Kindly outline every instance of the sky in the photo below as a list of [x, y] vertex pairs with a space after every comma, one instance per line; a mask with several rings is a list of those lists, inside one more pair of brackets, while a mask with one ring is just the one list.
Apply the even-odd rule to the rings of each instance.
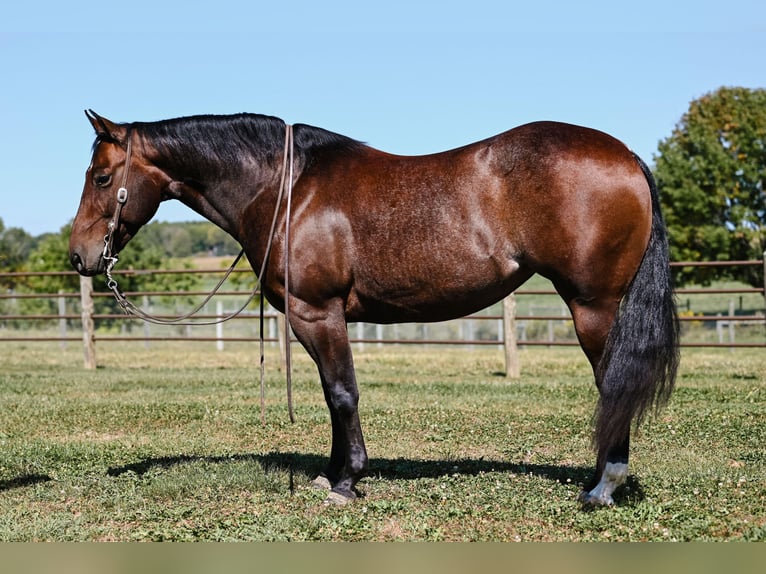
[[[4, 3], [0, 10], [0, 216], [6, 227], [21, 227], [33, 235], [58, 231], [75, 216], [95, 134], [82, 111], [89, 108], [117, 122], [148, 121], [198, 114], [261, 113], [342, 133], [389, 152], [415, 155], [445, 150], [488, 137], [532, 120], [559, 120], [611, 132], [651, 164], [659, 142], [670, 135], [691, 101], [722, 86], [766, 87], [766, 3], [762, 0], [622, 1], [390, 0], [372, 2], [323, 0], [109, 1], [27, 1]], [[177, 202], [165, 202], [155, 218], [167, 221], [199, 220], [195, 213]]]

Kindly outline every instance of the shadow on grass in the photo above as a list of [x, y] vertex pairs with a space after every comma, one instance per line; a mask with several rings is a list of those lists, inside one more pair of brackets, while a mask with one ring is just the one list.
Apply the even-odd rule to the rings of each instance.
[[[535, 476], [565, 484], [584, 485], [590, 481], [593, 471], [592, 467], [543, 464], [517, 463], [480, 459], [430, 460], [372, 458], [370, 462], [368, 476], [391, 480], [413, 480], [425, 478], [436, 478], [458, 474], [471, 476], [497, 472]], [[312, 477], [320, 473], [327, 461], [326, 457], [311, 454], [270, 452], [266, 454], [240, 454], [221, 456], [184, 455], [148, 458], [138, 462], [108, 469], [108, 476], [119, 476], [129, 472], [142, 475], [156, 468], [167, 468], [181, 464], [199, 462], [218, 464], [240, 461], [250, 461], [259, 463], [266, 472], [270, 470], [281, 470], [289, 472], [292, 480], [293, 473], [302, 473]], [[637, 478], [631, 475], [624, 486], [614, 493], [616, 504], [634, 504], [644, 499], [644, 493]]]
[[[580, 466], [517, 463], [479, 459], [429, 460], [372, 458], [368, 476], [391, 480], [415, 480], [425, 478], [436, 478], [453, 475], [475, 476], [480, 474], [497, 472], [535, 476], [565, 484], [585, 485], [592, 476], [592, 468]], [[322, 470], [326, 462], [326, 457], [311, 454], [270, 452], [266, 454], [241, 454], [218, 456], [184, 455], [148, 458], [138, 462], [108, 469], [107, 475], [115, 477], [128, 473], [133, 473], [140, 476], [154, 469], [170, 468], [179, 465], [199, 462], [218, 464], [242, 461], [256, 462], [266, 471], [287, 471], [291, 475], [291, 491], [293, 473], [302, 473], [313, 478]], [[617, 505], [634, 504], [644, 500], [644, 491], [636, 477], [630, 474], [625, 485], [614, 494]], [[40, 474], [28, 474], [0, 481], [0, 492], [51, 481], [51, 476]]]
[[50, 476], [38, 474], [27, 474], [11, 479], [0, 481], [0, 491], [6, 491], [11, 489], [24, 487], [52, 480]]

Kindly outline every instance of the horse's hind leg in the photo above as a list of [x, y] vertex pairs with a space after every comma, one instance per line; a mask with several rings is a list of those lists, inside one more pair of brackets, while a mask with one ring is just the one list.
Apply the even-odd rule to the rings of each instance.
[[[595, 438], [598, 455], [595, 475], [591, 483], [580, 495], [580, 500], [584, 505], [603, 506], [613, 504], [612, 494], [627, 479], [630, 440], [629, 429], [611, 435], [605, 440], [603, 436], [597, 433]], [[618, 306], [616, 302], [583, 302], [574, 300], [569, 303], [573, 318], [576, 332], [581, 345], [592, 366], [596, 380], [596, 384], [602, 399], [608, 394], [603, 387], [599, 366], [607, 340]]]
[[628, 475], [629, 441], [629, 436], [625, 436], [624, 441], [610, 448], [605, 457], [605, 461], [597, 462], [597, 471], [590, 486], [584, 489], [579, 496], [580, 502], [587, 506], [608, 506], [614, 503], [612, 496], [613, 492], [624, 483]]

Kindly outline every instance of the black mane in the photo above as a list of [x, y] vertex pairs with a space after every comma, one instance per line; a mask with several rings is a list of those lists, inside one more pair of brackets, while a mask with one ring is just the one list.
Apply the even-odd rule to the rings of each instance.
[[[138, 122], [128, 125], [131, 129], [147, 140], [170, 165], [182, 166], [196, 174], [237, 170], [245, 163], [254, 161], [271, 163], [281, 160], [284, 148], [285, 132], [285, 121], [275, 117], [253, 114], [205, 115], [185, 117], [155, 122]], [[318, 128], [302, 124], [295, 124], [294, 129], [295, 155], [305, 165], [309, 164], [314, 156], [321, 151], [345, 152], [358, 148], [364, 145], [353, 139]]]

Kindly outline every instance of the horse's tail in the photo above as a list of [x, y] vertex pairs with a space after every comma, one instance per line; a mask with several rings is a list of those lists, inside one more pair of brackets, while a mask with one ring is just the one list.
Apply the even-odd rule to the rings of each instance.
[[637, 428], [649, 410], [658, 409], [666, 403], [673, 390], [679, 359], [679, 326], [670, 273], [667, 233], [660, 208], [656, 183], [648, 166], [634, 154], [649, 184], [651, 196], [652, 222], [650, 239], [640, 266], [627, 292], [623, 298], [609, 333], [601, 360], [597, 369], [597, 378], [600, 382], [600, 400], [597, 408], [594, 440], [598, 453], [599, 465], [604, 464], [608, 450], [626, 439], [633, 425]]

